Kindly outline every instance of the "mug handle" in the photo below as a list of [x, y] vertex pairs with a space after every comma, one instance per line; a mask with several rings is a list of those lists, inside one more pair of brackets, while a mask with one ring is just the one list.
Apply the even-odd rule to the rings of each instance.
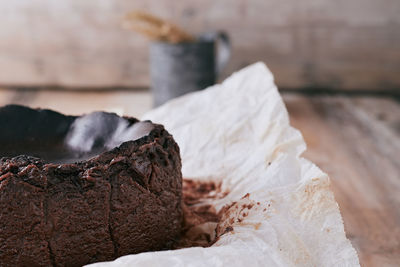
[[215, 66], [216, 76], [218, 77], [226, 66], [230, 58], [231, 52], [231, 46], [230, 39], [227, 33], [223, 31], [218, 31], [214, 32], [209, 32], [205, 33], [200, 36], [200, 40], [214, 41], [216, 44], [216, 55]]
[[215, 36], [215, 40], [217, 45], [216, 68], [216, 73], [218, 77], [221, 74], [223, 70], [226, 66], [229, 61], [231, 53], [231, 45], [229, 36], [223, 31], [218, 31]]

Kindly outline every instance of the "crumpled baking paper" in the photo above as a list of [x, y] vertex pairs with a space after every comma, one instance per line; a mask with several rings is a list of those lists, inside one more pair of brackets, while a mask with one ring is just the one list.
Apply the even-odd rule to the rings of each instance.
[[136, 266], [310, 266], [360, 266], [356, 251], [345, 236], [343, 224], [339, 209], [332, 192], [329, 188], [329, 177], [311, 162], [301, 157], [301, 153], [307, 148], [299, 131], [290, 126], [287, 111], [274, 83], [273, 75], [263, 63], [256, 63], [234, 74], [222, 83], [201, 91], [192, 93], [173, 100], [147, 113], [144, 118], [163, 125], [174, 137], [181, 149], [183, 177], [195, 180], [222, 182], [222, 191], [229, 192], [224, 198], [207, 200], [219, 210], [226, 205], [233, 205], [222, 217], [221, 221], [217, 226], [218, 241], [209, 248], [195, 247], [176, 250], [143, 253], [121, 257], [112, 262], [91, 264], [92, 267]]

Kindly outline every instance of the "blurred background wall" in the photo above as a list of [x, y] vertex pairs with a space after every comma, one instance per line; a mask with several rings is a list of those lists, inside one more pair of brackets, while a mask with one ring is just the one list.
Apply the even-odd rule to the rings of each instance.
[[0, 86], [49, 86], [84, 87], [148, 87], [148, 41], [138, 34], [121, 29], [120, 24], [123, 14], [133, 9], [141, 9], [171, 20], [191, 32], [196, 33], [217, 29], [226, 30], [232, 38], [233, 48], [232, 58], [224, 74], [228, 74], [255, 61], [265, 61], [275, 75], [279, 86], [285, 88], [302, 88], [306, 87], [375, 90], [394, 90], [400, 87], [400, 0], [394, 0], [225, 0], [173, 0], [143, 0], [139, 1], [117, 0], [14, 0], [0, 2]]

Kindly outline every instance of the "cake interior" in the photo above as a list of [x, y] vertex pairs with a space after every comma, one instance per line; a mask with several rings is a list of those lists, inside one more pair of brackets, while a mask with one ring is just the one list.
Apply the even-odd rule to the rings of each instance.
[[80, 117], [72, 116], [68, 116], [49, 110], [38, 110], [16, 105], [10, 105], [0, 108], [0, 157], [13, 157], [21, 155], [31, 156], [40, 158], [49, 163], [71, 163], [86, 160], [120, 145], [124, 142], [138, 139], [149, 134], [154, 127], [151, 122], [139, 122], [139, 120], [123, 118], [113, 113], [99, 112], [94, 112]]

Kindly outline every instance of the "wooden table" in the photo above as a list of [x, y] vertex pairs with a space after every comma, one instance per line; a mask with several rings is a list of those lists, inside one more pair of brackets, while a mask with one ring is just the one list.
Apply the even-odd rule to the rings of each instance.
[[315, 163], [330, 175], [332, 187], [342, 214], [347, 235], [358, 252], [362, 266], [400, 266], [400, 104], [391, 99], [386, 99], [366, 97], [307, 97], [295, 95], [285, 95], [284, 98], [290, 114], [292, 124], [302, 132], [309, 148], [304, 155]]
[[[285, 93], [283, 97], [289, 112], [292, 124], [302, 132], [309, 147], [304, 156], [314, 162], [330, 175], [334, 192], [342, 214], [347, 235], [358, 252], [362, 266], [400, 266], [400, 104], [393, 99], [372, 97], [318, 96], [306, 96], [294, 93]], [[24, 91], [0, 90], [0, 105], [11, 103], [25, 104], [34, 107], [46, 107], [70, 114], [79, 114], [97, 110], [106, 110], [139, 117], [151, 107], [151, 95], [146, 91], [105, 91], [101, 92], [53, 91]]]

